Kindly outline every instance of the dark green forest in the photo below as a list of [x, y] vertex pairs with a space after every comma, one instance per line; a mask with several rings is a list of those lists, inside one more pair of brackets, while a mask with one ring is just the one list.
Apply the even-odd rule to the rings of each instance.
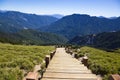
[[100, 48], [106, 49], [110, 50], [108, 49], [115, 49], [120, 48], [120, 31], [116, 31], [118, 32], [106, 32], [98, 34], [89, 35], [83, 36], [77, 36], [72, 39], [67, 43], [69, 44], [78, 45], [82, 45], [82, 46], [86, 45]]

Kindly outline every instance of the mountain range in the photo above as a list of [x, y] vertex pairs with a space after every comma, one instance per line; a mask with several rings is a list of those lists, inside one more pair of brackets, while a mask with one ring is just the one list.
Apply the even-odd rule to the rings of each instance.
[[45, 44], [43, 45], [50, 44], [62, 44], [66, 42], [68, 40], [65, 37], [51, 33], [44, 32], [38, 31], [37, 32], [37, 28], [41, 28], [40, 27], [48, 25], [58, 20], [58, 19], [52, 16], [45, 16], [33, 14], [29, 14], [13, 11], [0, 11], [0, 42], [6, 42], [14, 44], [31, 44], [36, 45]]
[[[69, 39], [69, 42], [73, 40], [77, 41], [73, 43], [75, 43], [80, 42], [75, 39], [77, 35], [84, 39], [83, 37], [90, 35], [95, 34], [106, 32], [110, 32], [119, 31], [120, 29], [120, 17], [116, 17], [111, 19], [112, 18], [99, 17], [82, 14], [74, 14], [62, 17], [63, 18], [57, 18], [52, 16], [54, 15], [49, 16], [32, 14], [23, 13], [15, 11], [0, 11], [0, 41], [3, 42], [7, 42], [11, 41], [11, 43], [15, 43], [13, 42], [19, 43], [19, 40], [21, 44], [25, 42], [30, 42], [25, 44], [45, 44], [65, 44]], [[15, 39], [16, 41], [12, 40]], [[104, 35], [103, 33], [102, 35]], [[18, 42], [17, 40], [18, 38]], [[4, 40], [6, 41], [3, 41]]]
[[50, 16], [44, 16], [33, 14], [29, 14], [13, 11], [7, 11], [5, 12], [0, 12], [0, 30], [4, 32], [15, 32], [21, 29], [36, 29], [41, 27], [44, 26], [48, 25], [58, 20], [57, 18]]
[[114, 19], [102, 18], [92, 16], [92, 17], [88, 15], [73, 14], [73, 15], [66, 16], [51, 24], [48, 26], [42, 27], [39, 29], [46, 32], [50, 32], [62, 35], [68, 38], [69, 39], [71, 39], [78, 35], [86, 35], [99, 33], [104, 32], [115, 31], [120, 30], [120, 17]]

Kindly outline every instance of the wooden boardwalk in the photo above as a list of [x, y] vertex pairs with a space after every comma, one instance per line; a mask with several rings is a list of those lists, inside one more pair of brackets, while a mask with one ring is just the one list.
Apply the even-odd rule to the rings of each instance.
[[72, 56], [66, 53], [64, 48], [57, 48], [56, 52], [53, 58], [50, 62], [50, 63], [47, 69], [46, 70], [46, 71], [43, 76], [42, 80], [98, 80], [96, 75], [92, 74], [90, 70], [88, 70], [81, 62], [74, 58], [72, 58]]

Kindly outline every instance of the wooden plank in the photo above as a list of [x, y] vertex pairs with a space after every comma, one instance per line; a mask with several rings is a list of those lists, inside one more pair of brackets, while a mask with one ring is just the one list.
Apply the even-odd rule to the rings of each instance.
[[50, 63], [47, 69], [46, 70], [46, 71], [43, 76], [42, 80], [97, 80], [97, 76], [91, 73], [91, 71], [86, 67], [82, 64], [81, 63], [81, 62], [74, 58], [72, 58], [72, 56], [66, 53], [64, 48], [57, 48], [56, 52], [54, 56], [50, 62]]
[[47, 69], [53, 69], [60, 70], [58, 69], [70, 70], [89, 70], [85, 67], [77, 68], [75, 67], [71, 68], [65, 67], [50, 67]]
[[62, 73], [45, 73], [44, 76], [44, 78], [55, 78], [68, 79], [96, 79], [96, 76], [92, 74], [76, 74]]
[[90, 74], [91, 72], [92, 71], [84, 70], [80, 71], [82, 70], [77, 71], [79, 70], [46, 70], [47, 73], [69, 73], [82, 74]]
[[63, 79], [59, 78], [61, 79], [57, 78], [45, 78], [41, 80], [97, 80], [95, 79], [83, 79], [85, 78], [81, 79]]

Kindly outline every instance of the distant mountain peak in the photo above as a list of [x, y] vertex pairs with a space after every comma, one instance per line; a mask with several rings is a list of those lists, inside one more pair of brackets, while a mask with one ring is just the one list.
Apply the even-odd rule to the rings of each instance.
[[107, 17], [101, 16], [98, 17], [101, 18], [105, 18]]
[[52, 14], [54, 15], [50, 15], [59, 19], [65, 16], [61, 14]]
[[75, 13], [70, 16], [89, 16], [90, 18], [90, 15], [86, 14], [79, 14]]
[[115, 19], [119, 18], [115, 16], [113, 17], [109, 17], [109, 19]]
[[4, 10], [0, 10], [0, 13], [6, 13], [8, 11]]

